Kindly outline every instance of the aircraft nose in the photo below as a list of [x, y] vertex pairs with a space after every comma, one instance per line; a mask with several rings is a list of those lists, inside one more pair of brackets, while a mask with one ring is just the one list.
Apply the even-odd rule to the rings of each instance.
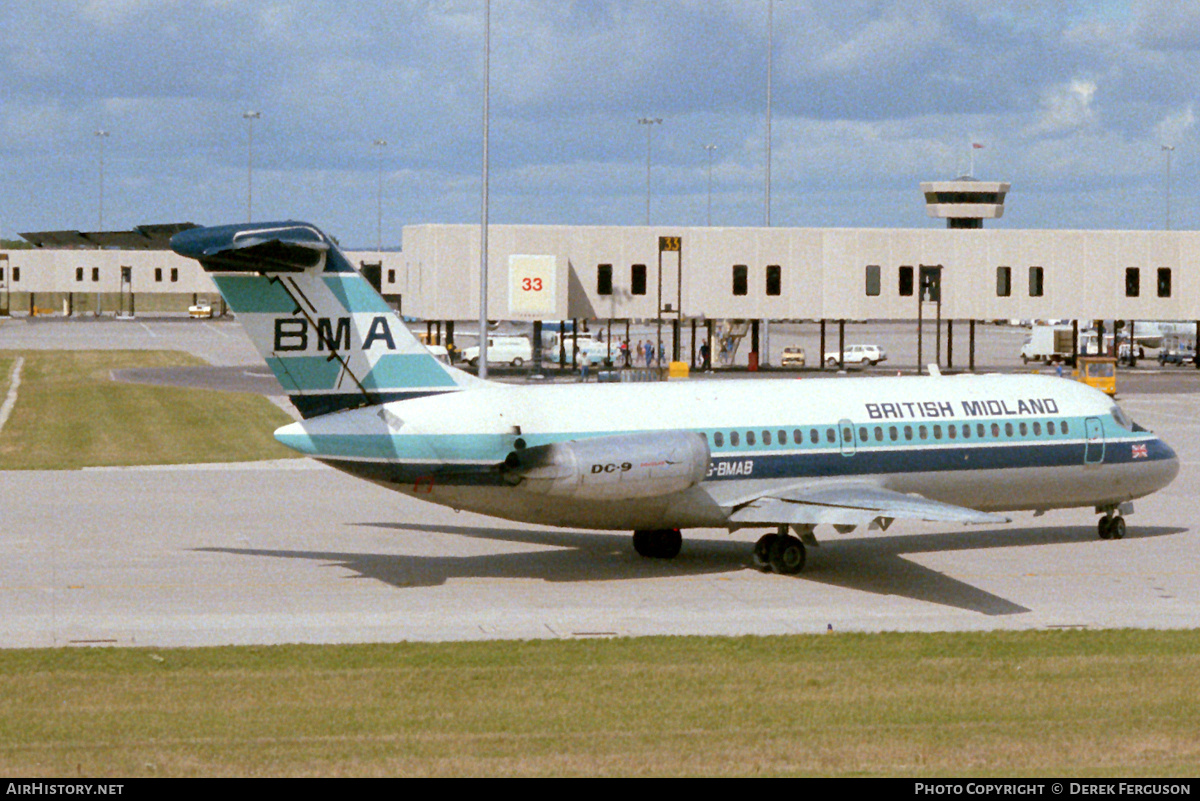
[[1179, 458], [1173, 449], [1163, 440], [1157, 439], [1154, 444], [1159, 457], [1154, 463], [1157, 468], [1155, 477], [1156, 489], [1160, 489], [1169, 485], [1178, 474], [1180, 467]]

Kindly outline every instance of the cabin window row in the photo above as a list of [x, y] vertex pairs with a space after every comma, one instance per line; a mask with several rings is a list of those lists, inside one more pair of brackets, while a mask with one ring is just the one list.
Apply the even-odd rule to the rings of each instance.
[[[1049, 436], [1070, 435], [1068, 421], [1042, 420], [1003, 423], [923, 424], [896, 426], [861, 426], [857, 428], [857, 443], [912, 441], [972, 439], [983, 439], [989, 435], [993, 438], [1021, 436]], [[714, 432], [712, 436], [713, 446], [725, 447], [727, 440], [730, 447], [740, 447], [743, 441], [748, 446], [776, 444], [783, 447], [789, 444], [788, 432], [782, 428], [776, 431], [764, 430], [758, 431], [750, 430], [744, 431]], [[807, 429], [792, 429], [790, 444], [803, 445], [806, 439], [812, 445], [824, 443], [835, 444], [839, 441], [836, 427], [815, 427]], [[843, 433], [843, 441], [850, 441], [855, 432], [849, 427]]]

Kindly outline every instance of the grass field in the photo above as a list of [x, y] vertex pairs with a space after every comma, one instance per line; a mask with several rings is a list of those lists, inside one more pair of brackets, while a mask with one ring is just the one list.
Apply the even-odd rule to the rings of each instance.
[[17, 403], [0, 436], [0, 469], [74, 469], [87, 466], [200, 463], [285, 458], [297, 455], [275, 442], [272, 431], [291, 420], [265, 398], [249, 394], [118, 383], [109, 378], [113, 369], [202, 365], [201, 361], [183, 353], [159, 351], [0, 351], [0, 399], [8, 390], [8, 371], [17, 356], [25, 357]]
[[665, 638], [344, 646], [293, 646], [180, 650], [72, 649], [0, 652], [0, 773], [7, 775], [561, 775], [1194, 776], [1200, 760], [1200, 636], [1193, 632], [1126, 631], [903, 634], [744, 638]]

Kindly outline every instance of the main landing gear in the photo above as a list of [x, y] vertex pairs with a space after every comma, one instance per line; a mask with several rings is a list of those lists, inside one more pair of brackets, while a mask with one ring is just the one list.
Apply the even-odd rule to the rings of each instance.
[[671, 559], [677, 556], [681, 549], [682, 539], [680, 529], [661, 529], [659, 530], [638, 530], [633, 533], [633, 545], [636, 552], [641, 556], [651, 558]]
[[804, 567], [806, 560], [806, 549], [804, 543], [798, 538], [787, 534], [787, 526], [780, 526], [778, 533], [768, 534], [760, 538], [754, 546], [753, 556], [755, 564], [761, 569], [768, 570], [781, 574], [788, 575], [799, 573]]

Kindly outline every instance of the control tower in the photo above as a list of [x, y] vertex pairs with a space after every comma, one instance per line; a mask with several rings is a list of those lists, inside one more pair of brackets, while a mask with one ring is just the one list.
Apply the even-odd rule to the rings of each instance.
[[966, 175], [953, 180], [922, 182], [920, 186], [925, 198], [928, 217], [947, 219], [947, 227], [953, 229], [982, 229], [984, 219], [997, 219], [1003, 216], [1005, 197], [1011, 186], [1008, 182], [982, 181]]

